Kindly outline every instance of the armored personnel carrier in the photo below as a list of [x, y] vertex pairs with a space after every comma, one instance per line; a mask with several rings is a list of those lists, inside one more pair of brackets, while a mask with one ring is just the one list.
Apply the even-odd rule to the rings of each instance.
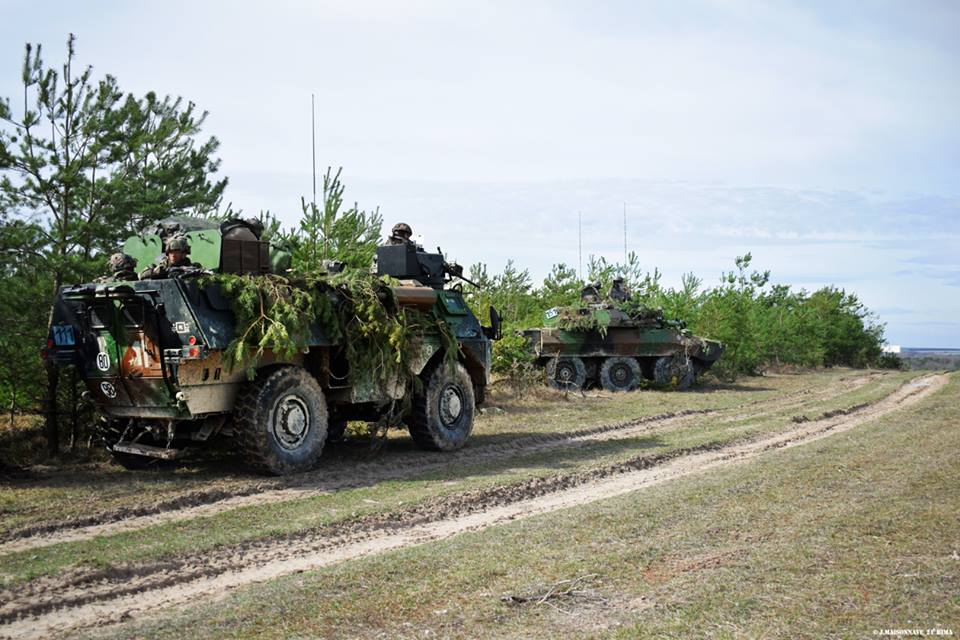
[[[471, 312], [442, 255], [430, 253], [411, 243], [377, 248], [377, 274], [391, 277], [394, 287], [383, 284], [392, 314], [416, 308], [436, 318], [411, 346], [410, 375], [420, 380], [417, 385], [387, 384], [353, 362], [343, 332], [319, 322], [311, 326], [306, 346], [287, 358], [267, 349], [251, 371], [225, 366], [224, 353], [239, 330], [229, 300], [211, 272], [259, 276], [288, 269], [290, 257], [260, 238], [262, 227], [255, 221], [231, 220], [221, 223], [184, 218], [168, 220], [125, 242], [124, 251], [144, 265], [159, 262], [166, 239], [173, 235], [188, 238], [193, 264], [160, 279], [63, 286], [56, 304], [48, 357], [77, 366], [88, 388], [84, 396], [94, 403], [102, 417], [101, 434], [110, 453], [123, 465], [137, 468], [157, 459], [177, 459], [189, 447], [220, 437], [228, 438], [256, 469], [276, 475], [307, 471], [317, 463], [326, 441], [341, 435], [348, 420], [375, 421], [403, 406], [402, 420], [418, 447], [450, 452], [466, 444], [489, 378], [493, 340], [499, 336], [499, 317], [491, 307], [492, 326], [484, 327]], [[350, 304], [335, 289], [330, 292], [336, 305]], [[458, 353], [450, 353], [450, 335]]]
[[595, 285], [584, 289], [580, 306], [557, 308], [546, 311], [544, 327], [523, 332], [537, 364], [545, 368], [549, 386], [560, 389], [580, 389], [595, 385], [612, 392], [635, 390], [646, 379], [658, 386], [679, 389], [690, 388], [698, 374], [710, 368], [724, 351], [722, 343], [694, 336], [680, 321], [665, 320], [661, 310], [645, 309], [632, 312], [626, 311], [625, 299], [616, 288], [605, 298], [600, 297]]

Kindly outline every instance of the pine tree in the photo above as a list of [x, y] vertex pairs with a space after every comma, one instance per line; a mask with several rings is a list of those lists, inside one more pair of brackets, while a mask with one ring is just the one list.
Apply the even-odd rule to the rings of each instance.
[[323, 209], [301, 198], [302, 216], [293, 249], [293, 263], [295, 268], [304, 273], [318, 273], [324, 271], [324, 260], [342, 261], [349, 268], [370, 269], [381, 233], [382, 217], [377, 208], [373, 212], [361, 211], [356, 203], [349, 209], [343, 211], [343, 199], [344, 187], [340, 180], [342, 167], [334, 174], [329, 167], [323, 179]]
[[[212, 182], [209, 176], [217, 171], [220, 162], [212, 157], [220, 143], [214, 138], [196, 142], [207, 113], [197, 113], [195, 106], [178, 98], [159, 98], [152, 92], [141, 98], [123, 94], [112, 75], [95, 81], [91, 67], [75, 72], [75, 37], [71, 34], [67, 41], [67, 58], [59, 71], [44, 65], [40, 45], [26, 45], [22, 74], [23, 96], [18, 115], [8, 99], [0, 99], [0, 208], [6, 212], [1, 231], [8, 239], [17, 233], [27, 239], [19, 251], [31, 256], [29, 267], [24, 261], [9, 267], [39, 269], [46, 277], [46, 309], [52, 309], [52, 299], [63, 284], [88, 280], [101, 271], [107, 256], [118, 248], [123, 239], [146, 224], [167, 216], [188, 213], [202, 214], [217, 207], [227, 179]], [[46, 361], [46, 430], [50, 452], [59, 450], [56, 401], [59, 373], [54, 363]], [[40, 327], [49, 330], [50, 313]], [[46, 338], [40, 334], [36, 346]]]

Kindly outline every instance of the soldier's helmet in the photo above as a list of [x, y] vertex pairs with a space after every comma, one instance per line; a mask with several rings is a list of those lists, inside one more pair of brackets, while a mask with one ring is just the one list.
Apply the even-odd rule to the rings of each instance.
[[108, 268], [114, 273], [123, 271], [134, 270], [137, 265], [137, 260], [131, 256], [123, 253], [116, 253], [111, 255], [108, 261]]
[[180, 235], [176, 235], [167, 239], [165, 243], [165, 252], [180, 251], [186, 254], [190, 253], [190, 248], [188, 240], [185, 236]]
[[599, 290], [602, 283], [596, 282], [594, 283], [590, 283], [583, 287], [580, 294], [582, 302], [593, 303], [598, 303], [600, 300]]
[[412, 228], [407, 224], [402, 222], [393, 226], [392, 231], [392, 236], [402, 238], [408, 241], [412, 235]]

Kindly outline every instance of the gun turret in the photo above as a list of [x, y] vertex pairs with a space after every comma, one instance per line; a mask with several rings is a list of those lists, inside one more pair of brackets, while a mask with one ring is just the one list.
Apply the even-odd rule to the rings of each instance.
[[385, 275], [401, 280], [414, 280], [435, 289], [442, 289], [445, 282], [444, 260], [442, 254], [427, 253], [413, 243], [379, 246], [376, 250], [376, 274]]

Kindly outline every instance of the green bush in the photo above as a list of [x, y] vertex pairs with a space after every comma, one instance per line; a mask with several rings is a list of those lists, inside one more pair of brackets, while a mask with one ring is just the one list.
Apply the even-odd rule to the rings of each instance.
[[877, 361], [877, 367], [883, 369], [902, 370], [906, 370], [909, 368], [906, 362], [895, 353], [883, 353]]
[[[614, 277], [623, 277], [632, 293], [631, 308], [661, 308], [666, 318], [683, 320], [694, 334], [723, 341], [727, 349], [712, 371], [723, 378], [731, 378], [741, 374], [754, 375], [771, 365], [868, 367], [893, 364], [881, 358], [884, 328], [854, 294], [827, 285], [811, 293], [771, 282], [770, 271], [753, 271], [751, 254], [735, 258], [735, 269], [723, 275], [717, 287], [705, 288], [701, 279], [692, 274], [684, 274], [680, 288], [663, 287], [659, 270], [644, 273], [635, 254], [630, 253], [625, 264], [610, 263], [602, 258], [589, 260], [587, 280], [580, 280], [572, 268], [558, 264], [537, 288], [527, 270], [520, 270], [510, 261], [502, 274], [491, 275], [483, 263], [471, 266], [471, 278], [482, 287], [468, 291], [468, 301], [478, 310], [494, 304], [503, 314], [506, 335], [515, 330], [541, 326], [548, 308], [580, 305], [580, 292], [587, 282], [600, 283], [600, 290], [607, 291]], [[494, 369], [506, 373], [526, 347], [524, 342], [509, 337], [495, 346]]]
[[516, 333], [505, 333], [502, 339], [494, 343], [492, 367], [493, 371], [501, 374], [510, 372], [518, 363], [527, 363], [532, 362], [532, 355], [528, 347], [526, 339]]

